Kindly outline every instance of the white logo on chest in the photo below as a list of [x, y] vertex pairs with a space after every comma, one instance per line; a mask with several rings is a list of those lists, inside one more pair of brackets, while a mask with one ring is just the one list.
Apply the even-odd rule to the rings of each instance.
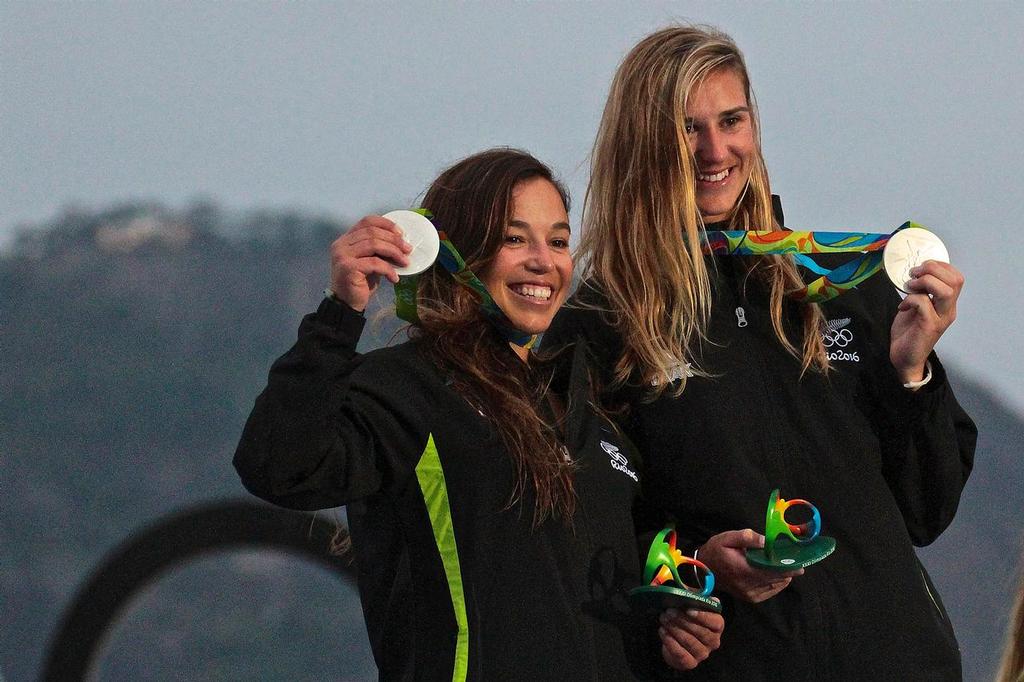
[[638, 482], [638, 477], [636, 473], [628, 468], [628, 459], [622, 454], [617, 446], [601, 439], [600, 444], [601, 448], [609, 455], [612, 468], [623, 473]]
[[[672, 383], [684, 377], [689, 378], [694, 376], [690, 363], [685, 361], [672, 365], [668, 372], [667, 383]], [[651, 381], [651, 386], [658, 386], [661, 382], [656, 378]]]
[[846, 328], [851, 323], [851, 318], [842, 318], [828, 321], [822, 331], [822, 342], [827, 351], [828, 359], [832, 361], [843, 361], [860, 362], [859, 353], [855, 350], [851, 352], [844, 350], [855, 339], [851, 329]]

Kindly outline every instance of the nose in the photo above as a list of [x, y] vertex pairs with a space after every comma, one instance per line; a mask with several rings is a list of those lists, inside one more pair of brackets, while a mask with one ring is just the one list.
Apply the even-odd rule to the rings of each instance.
[[535, 243], [530, 246], [529, 256], [526, 261], [525, 266], [530, 272], [541, 273], [546, 273], [551, 271], [554, 267], [551, 249], [546, 243]]
[[713, 126], [709, 126], [704, 130], [699, 132], [695, 153], [698, 159], [706, 163], [717, 163], [726, 160], [728, 155], [727, 145], [725, 137], [722, 133]]

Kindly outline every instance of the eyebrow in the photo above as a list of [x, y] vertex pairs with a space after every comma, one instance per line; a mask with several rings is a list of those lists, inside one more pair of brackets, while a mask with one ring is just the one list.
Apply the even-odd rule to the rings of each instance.
[[[728, 117], [740, 113], [751, 113], [751, 106], [740, 106], [720, 112], [717, 116], [719, 119]], [[686, 117], [685, 120], [687, 123], [691, 123], [697, 120], [692, 117]]]
[[[512, 219], [509, 223], [509, 227], [516, 227], [524, 229], [529, 229], [530, 226], [528, 222]], [[564, 222], [559, 222], [552, 225], [552, 229], [565, 229], [571, 233], [571, 228], [569, 224]]]
[[741, 106], [721, 112], [719, 115], [720, 118], [734, 115], [738, 113], [748, 113], [752, 110], [749, 106]]

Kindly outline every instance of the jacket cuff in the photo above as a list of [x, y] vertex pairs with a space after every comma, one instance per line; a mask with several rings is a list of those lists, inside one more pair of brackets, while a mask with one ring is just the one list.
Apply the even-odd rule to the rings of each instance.
[[355, 310], [343, 301], [324, 298], [321, 302], [315, 314], [316, 320], [336, 332], [339, 336], [351, 340], [354, 344], [359, 339], [366, 321], [363, 313]]
[[932, 352], [928, 359], [931, 369], [931, 378], [926, 384], [916, 390], [909, 390], [901, 385], [893, 370], [893, 378], [896, 384], [896, 393], [892, 396], [896, 405], [902, 407], [909, 419], [914, 420], [928, 414], [942, 404], [947, 394], [947, 378], [946, 373], [936, 354]]

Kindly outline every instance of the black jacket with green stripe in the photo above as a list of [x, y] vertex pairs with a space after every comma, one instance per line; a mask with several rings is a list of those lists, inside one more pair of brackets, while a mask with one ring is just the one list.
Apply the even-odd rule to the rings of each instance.
[[572, 527], [554, 518], [533, 527], [533, 495], [528, 489], [515, 504], [509, 504], [516, 480], [514, 466], [489, 420], [451, 387], [451, 382], [414, 341], [360, 355], [355, 350], [364, 323], [362, 315], [328, 300], [302, 321], [296, 345], [273, 364], [267, 384], [247, 422], [233, 462], [248, 491], [284, 507], [308, 510], [347, 505], [365, 620], [381, 680], [619, 680], [645, 676], [639, 668], [658, 664], [651, 623], [636, 622], [624, 594], [639, 583], [640, 567], [630, 513], [638, 487], [638, 462], [629, 443], [587, 406], [587, 382], [582, 349], [573, 354], [567, 387], [571, 406], [566, 433], [568, 451], [579, 466], [574, 479], [578, 501]]

